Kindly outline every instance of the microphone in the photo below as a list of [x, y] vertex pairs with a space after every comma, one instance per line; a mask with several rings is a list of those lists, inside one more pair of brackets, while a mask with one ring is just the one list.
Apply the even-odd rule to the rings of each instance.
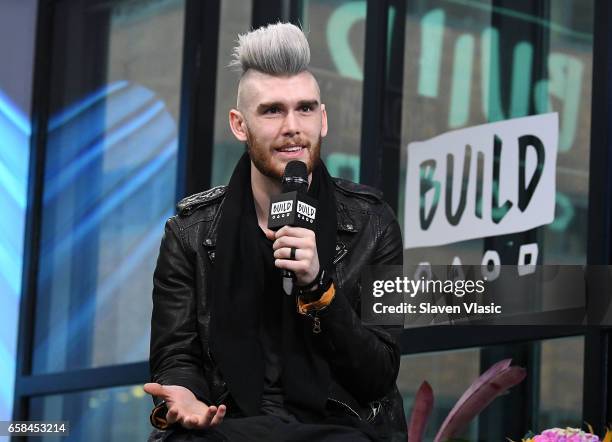
[[[271, 198], [271, 202], [268, 220], [268, 228], [272, 230], [277, 230], [286, 225], [307, 228], [311, 230], [315, 230], [316, 215], [318, 205], [316, 200], [308, 196], [306, 193], [308, 189], [308, 177], [306, 165], [300, 161], [295, 160], [287, 163], [282, 179], [282, 192], [281, 194]], [[283, 285], [283, 289], [287, 295], [292, 294], [295, 277], [294, 273], [288, 270], [282, 269]]]

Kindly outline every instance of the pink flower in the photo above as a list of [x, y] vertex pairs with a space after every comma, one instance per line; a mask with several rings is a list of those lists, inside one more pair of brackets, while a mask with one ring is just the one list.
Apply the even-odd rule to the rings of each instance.
[[546, 430], [533, 438], [533, 442], [598, 442], [600, 441], [599, 437], [590, 433], [587, 433], [579, 429], [569, 427], [565, 429], [557, 428]]

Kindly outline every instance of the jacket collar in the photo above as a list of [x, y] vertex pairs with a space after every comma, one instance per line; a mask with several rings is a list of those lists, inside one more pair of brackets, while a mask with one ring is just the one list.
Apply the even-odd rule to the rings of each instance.
[[[343, 203], [344, 198], [336, 191], [337, 202], [336, 206], [337, 220], [337, 232], [356, 233], [360, 230], [359, 221], [351, 216]], [[214, 249], [216, 246], [219, 221], [221, 217], [224, 199], [223, 197], [213, 218], [205, 238], [203, 244], [207, 249]], [[338, 247], [342, 243], [338, 243], [336, 249], [338, 252]]]

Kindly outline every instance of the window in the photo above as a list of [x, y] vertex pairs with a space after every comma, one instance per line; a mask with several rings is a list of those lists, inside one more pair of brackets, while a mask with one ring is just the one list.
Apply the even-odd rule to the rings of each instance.
[[303, 2], [301, 22], [307, 34], [311, 50], [311, 68], [320, 85], [322, 101], [326, 106], [328, 117], [329, 131], [322, 143], [321, 155], [331, 175], [359, 182], [362, 105], [363, 69], [364, 65], [365, 41], [366, 1], [326, 0], [309, 0]]
[[[531, 351], [535, 350], [541, 356], [534, 370], [530, 370], [527, 378], [504, 395], [496, 399], [466, 428], [461, 437], [466, 440], [503, 440], [507, 437], [513, 440], [520, 440], [528, 430], [539, 430], [552, 427], [579, 426], [581, 421], [584, 342], [582, 337], [565, 338], [545, 340], [531, 344]], [[402, 356], [398, 383], [398, 387], [404, 399], [405, 413], [410, 417], [416, 393], [422, 381], [426, 381], [431, 385], [434, 395], [434, 404], [425, 435], [425, 440], [433, 440], [447, 415], [470, 385], [489, 367], [500, 360], [505, 359], [528, 347], [521, 343], [509, 346], [495, 346]], [[534, 412], [530, 419], [533, 428], [518, 428], [519, 434], [512, 434], [517, 431], [512, 421], [525, 412]], [[529, 394], [536, 398], [536, 411], [520, 405], [531, 384], [535, 390]], [[526, 364], [514, 361], [513, 365], [526, 366]], [[537, 375], [537, 379], [530, 378]]]
[[184, 4], [181, 0], [109, 2], [57, 1], [54, 19], [56, 32], [52, 47], [51, 105], [47, 136], [40, 257], [33, 365], [34, 373], [52, 372], [146, 360], [148, 356], [152, 275], [165, 220], [174, 213], [177, 143]]
[[141, 385], [136, 385], [76, 393], [38, 397], [32, 399], [30, 420], [63, 421], [69, 421], [69, 437], [58, 435], [37, 436], [28, 440], [49, 442], [76, 441], [106, 442], [136, 440], [146, 440], [151, 430], [148, 418], [151, 408], [151, 400], [144, 392]]
[[[559, 144], [556, 171], [556, 204], [554, 221], [542, 227], [525, 232], [471, 240], [435, 247], [422, 247], [408, 250], [405, 255], [407, 262], [429, 261], [433, 264], [450, 264], [456, 256], [465, 264], [480, 264], [487, 249], [499, 253], [501, 264], [517, 264], [521, 246], [534, 243], [539, 255], [538, 263], [581, 264], [586, 263], [586, 240], [591, 102], [591, 79], [594, 2], [567, 1], [563, 2], [503, 2], [440, 0], [409, 2], [406, 27], [403, 105], [402, 110], [402, 146], [399, 214], [403, 221], [406, 164], [410, 161], [406, 147], [410, 142], [425, 140], [452, 130], [507, 119], [550, 112], [559, 112]], [[454, 181], [459, 187], [463, 159], [454, 162]], [[448, 186], [453, 175], [447, 174], [441, 187]], [[475, 165], [475, 153], [469, 160]], [[408, 207], [412, 212], [419, 207]]]
[[244, 144], [236, 140], [229, 127], [229, 110], [236, 107], [237, 89], [240, 78], [240, 73], [227, 67], [231, 60], [232, 51], [239, 34], [245, 33], [250, 27], [252, 2], [237, 2], [225, 0], [221, 2], [221, 13], [219, 43], [219, 50], [217, 64], [217, 79], [216, 90], [214, 143], [212, 173], [212, 186], [224, 185], [228, 183], [235, 166], [245, 149]]

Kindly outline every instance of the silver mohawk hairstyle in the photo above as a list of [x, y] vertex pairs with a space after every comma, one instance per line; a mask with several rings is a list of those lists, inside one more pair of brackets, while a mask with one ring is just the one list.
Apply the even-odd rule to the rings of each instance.
[[294, 75], [307, 70], [310, 60], [310, 51], [308, 42], [302, 30], [293, 24], [280, 22], [262, 27], [245, 34], [239, 35], [236, 46], [233, 51], [233, 60], [229, 63], [229, 67], [240, 69], [244, 73], [252, 69], [271, 75]]

